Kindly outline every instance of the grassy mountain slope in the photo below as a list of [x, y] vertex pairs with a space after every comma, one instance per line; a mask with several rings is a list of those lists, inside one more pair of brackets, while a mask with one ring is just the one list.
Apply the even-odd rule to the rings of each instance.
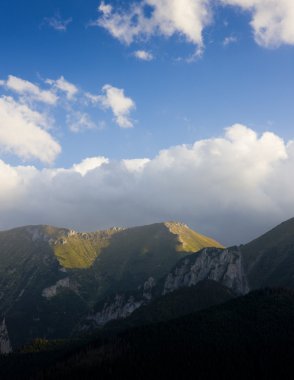
[[118, 282], [120, 288], [131, 289], [135, 286], [140, 285], [150, 276], [158, 279], [167, 273], [167, 268], [171, 269], [180, 258], [190, 253], [200, 250], [201, 248], [213, 246], [222, 247], [219, 243], [194, 232], [186, 226], [178, 223], [160, 223], [152, 225], [127, 229], [119, 232], [113, 236], [109, 245], [104, 249], [99, 258], [94, 265], [101, 268], [102, 271], [107, 272], [113, 283]]
[[268, 286], [280, 286], [294, 288], [294, 279], [293, 275], [294, 271], [294, 218], [284, 222], [258, 238], [243, 246], [241, 248], [245, 270], [251, 288], [258, 288]]
[[5, 317], [10, 338], [14, 347], [36, 337], [61, 338], [68, 336], [73, 332], [80, 319], [88, 313], [91, 307], [108, 294], [135, 288], [142, 284], [151, 276], [157, 279], [167, 273], [179, 259], [196, 247], [219, 244], [193, 232], [186, 226], [170, 223], [179, 229], [178, 233], [174, 232], [162, 222], [154, 225], [126, 229], [114, 228], [109, 230], [90, 233], [77, 233], [73, 231], [49, 226], [29, 226], [0, 233], [0, 319]]
[[163, 224], [169, 229], [172, 234], [176, 235], [179, 242], [177, 249], [179, 251], [194, 252], [198, 251], [203, 248], [208, 247], [212, 247], [223, 248], [223, 246], [219, 243], [213, 239], [205, 236], [197, 232], [192, 230], [186, 225], [181, 223], [171, 222], [167, 222]]
[[[115, 260], [119, 259], [124, 267], [126, 265], [125, 261], [130, 259], [132, 255], [146, 256], [151, 252], [159, 251], [164, 246], [170, 250], [175, 250], [178, 252], [195, 252], [205, 247], [223, 247], [216, 241], [192, 230], [186, 225], [174, 222], [168, 222], [166, 223], [159, 223], [151, 225], [131, 228], [127, 229], [117, 228], [89, 233], [76, 233], [72, 232], [66, 237], [62, 237], [54, 242], [54, 252], [61, 266], [68, 269], [83, 269], [91, 267], [97, 257], [103, 252], [103, 256], [99, 259], [103, 262], [106, 261], [111, 261], [114, 254]], [[116, 253], [120, 251], [119, 257]], [[164, 254], [161, 251], [160, 255]], [[106, 265], [112, 265], [111, 263]]]
[[82, 233], [70, 232], [66, 237], [62, 237], [53, 243], [54, 253], [62, 267], [68, 269], [86, 269], [91, 267], [96, 259], [105, 248], [109, 245], [114, 234], [117, 233], [123, 229], [117, 228], [113, 228], [108, 230], [89, 233]]

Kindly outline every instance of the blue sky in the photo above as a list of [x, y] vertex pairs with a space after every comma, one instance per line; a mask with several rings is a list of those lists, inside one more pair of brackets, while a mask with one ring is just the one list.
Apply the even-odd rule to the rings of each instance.
[[[2, 165], [2, 198], [4, 218], [0, 223], [0, 229], [16, 225], [45, 222], [83, 229], [103, 228], [113, 224], [132, 225], [169, 219], [180, 219], [205, 232], [229, 242], [229, 230], [222, 226], [221, 218], [237, 217], [241, 225], [233, 233], [233, 241], [248, 238], [277, 222], [294, 215], [294, 200], [289, 195], [289, 203], [281, 204], [276, 198], [279, 191], [269, 195], [266, 185], [273, 179], [283, 175], [285, 168], [277, 168], [282, 163], [289, 165], [294, 116], [294, 12], [291, 0], [199, 0], [91, 1], [38, 1], [2, 0], [0, 7], [0, 158]], [[204, 152], [199, 152], [189, 160], [173, 153], [184, 148], [191, 153], [195, 145], [230, 143], [233, 152], [229, 159], [220, 153], [223, 164], [216, 188], [223, 190], [210, 196], [221, 207], [214, 226], [209, 222], [211, 212], [204, 208], [198, 217], [199, 203], [190, 208], [190, 189], [175, 188], [169, 203], [179, 203], [174, 210], [160, 198], [127, 216], [124, 210], [146, 202], [141, 186], [151, 185], [154, 199], [175, 181], [173, 177], [165, 184], [160, 184], [156, 172], [160, 171], [169, 178], [170, 173], [165, 170], [167, 155], [172, 165], [182, 167], [175, 180], [185, 183], [188, 168], [195, 181], [190, 183], [196, 198], [203, 198], [201, 203], [212, 202], [197, 190], [200, 173], [212, 172], [211, 148], [204, 158], [201, 171], [197, 160]], [[236, 193], [236, 188], [232, 185], [236, 159], [245, 152], [257, 162], [256, 177], [245, 176], [239, 179], [246, 189], [240, 196], [240, 204], [224, 198], [223, 194]], [[88, 207], [84, 202], [89, 187], [97, 192], [91, 206], [97, 212], [84, 211], [79, 222], [73, 222], [73, 217]], [[42, 210], [43, 194], [52, 194], [54, 207], [61, 207], [62, 213]], [[64, 215], [68, 207], [67, 191], [75, 192], [76, 187], [80, 191], [73, 196], [74, 209], [68, 219]], [[272, 137], [264, 156], [258, 155], [253, 140], [266, 146], [264, 135]], [[32, 186], [40, 203], [25, 207]], [[7, 192], [22, 183], [23, 192], [16, 191], [11, 200], [7, 200]], [[242, 199], [253, 198], [252, 204], [244, 209]], [[131, 196], [126, 183], [132, 183], [137, 192]], [[207, 187], [214, 186], [213, 179], [204, 179]], [[67, 193], [59, 194], [59, 179]], [[269, 208], [268, 213], [256, 206], [255, 202]], [[250, 218], [257, 221], [244, 232]], [[120, 202], [124, 206], [116, 212], [113, 205]], [[132, 160], [131, 168], [125, 169], [125, 160]], [[81, 173], [77, 168], [82, 162], [84, 168]], [[21, 205], [21, 211], [16, 209], [16, 204]]]

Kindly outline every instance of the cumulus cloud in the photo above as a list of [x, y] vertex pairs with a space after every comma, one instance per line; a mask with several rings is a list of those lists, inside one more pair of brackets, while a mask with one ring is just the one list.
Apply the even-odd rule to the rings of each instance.
[[203, 47], [202, 33], [203, 29], [211, 22], [211, 13], [209, 7], [209, 0], [144, 0], [139, 3], [132, 3], [130, 7], [127, 11], [116, 11], [109, 5], [102, 1], [98, 9], [102, 16], [93, 24], [103, 27], [114, 37], [127, 44], [132, 43], [135, 39], [146, 38], [156, 35], [162, 35], [166, 37], [170, 37], [176, 34], [183, 36], [185, 40], [201, 48]]
[[252, 18], [251, 25], [254, 31], [255, 39], [258, 44], [267, 47], [276, 47], [285, 44], [294, 45], [294, 8], [292, 0], [221, 0], [222, 4], [241, 7], [243, 9], [252, 13]]
[[[62, 76], [57, 79], [47, 79], [43, 81], [43, 85], [50, 89], [45, 89], [27, 80], [11, 75], [9, 75], [7, 80], [0, 80], [0, 87], [13, 96], [9, 97], [20, 104], [26, 104], [30, 110], [37, 109], [39, 113], [47, 122], [43, 124], [43, 129], [48, 128], [49, 124], [53, 125], [56, 108], [63, 113], [66, 123], [70, 131], [76, 133], [92, 129], [105, 129], [105, 122], [102, 120], [93, 121], [87, 109], [90, 105], [98, 106], [103, 110], [112, 110], [116, 124], [122, 128], [131, 128], [134, 124], [131, 118], [131, 112], [136, 108], [134, 100], [126, 96], [124, 90], [108, 84], [102, 87], [101, 95], [94, 95], [86, 92], [80, 89], [74, 84], [68, 81]], [[54, 108], [47, 106], [56, 106]]]
[[122, 128], [129, 128], [133, 127], [133, 123], [130, 117], [131, 111], [135, 109], [135, 102], [130, 98], [126, 96], [123, 89], [117, 88], [108, 84], [105, 84], [102, 89], [102, 95], [98, 95], [86, 94], [87, 98], [91, 103], [99, 105], [106, 109], [110, 109], [113, 113], [115, 118], [115, 123]]
[[101, 165], [109, 163], [109, 159], [106, 158], [102, 156], [100, 157], [93, 157], [87, 158], [82, 161], [78, 164], [74, 164], [72, 168], [75, 171], [83, 176], [84, 176], [89, 172], [100, 167]]
[[126, 159], [122, 160], [122, 164], [125, 166], [128, 171], [133, 172], [141, 172], [144, 168], [150, 161], [150, 159], [144, 158], [142, 159]]
[[61, 150], [60, 146], [48, 132], [43, 129], [47, 127], [47, 119], [41, 114], [33, 110], [28, 106], [15, 101], [12, 97], [6, 97], [4, 96], [0, 98], [0, 147], [6, 152], [12, 153], [24, 160], [37, 159], [44, 163], [52, 163]]
[[145, 61], [149, 61], [153, 60], [154, 57], [153, 57], [152, 53], [148, 52], [144, 50], [138, 50], [134, 52], [134, 56], [139, 59]]
[[55, 93], [49, 90], [42, 90], [39, 86], [21, 78], [9, 74], [7, 81], [1, 81], [0, 85], [4, 86], [8, 89], [20, 95], [25, 97], [29, 100], [32, 100], [52, 105], [56, 104], [58, 98]]
[[56, 89], [66, 94], [67, 99], [70, 100], [74, 98], [74, 97], [78, 92], [78, 88], [73, 84], [69, 82], [62, 76], [60, 78], [56, 80], [48, 79], [47, 78], [46, 83], [51, 85], [52, 86]]
[[159, 152], [157, 156], [151, 159], [142, 159], [115, 161], [102, 157], [93, 157], [85, 160], [69, 169], [39, 169], [24, 166], [12, 167], [0, 161], [0, 210], [1, 214], [0, 229], [23, 224], [51, 223], [55, 225], [71, 227], [81, 230], [92, 230], [116, 225], [127, 226], [144, 224], [166, 220], [177, 220], [185, 222], [201, 232], [212, 236], [227, 244], [240, 243], [245, 242], [285, 219], [294, 216], [293, 174], [294, 170], [294, 142], [286, 143], [278, 136], [268, 131], [260, 135], [243, 125], [237, 124], [227, 128], [222, 137], [196, 141], [193, 145], [179, 145]]
[[[169, 37], [176, 35], [182, 36], [187, 42], [197, 46], [198, 56], [203, 50], [204, 45], [203, 38], [203, 30], [212, 23], [213, 17], [213, 8], [217, 6], [226, 5], [238, 7], [252, 14], [251, 25], [253, 29], [256, 42], [265, 47], [277, 47], [283, 44], [294, 45], [294, 9], [292, 0], [219, 0], [215, 1], [209, 0], [142, 0], [138, 2], [132, 2], [128, 9], [115, 9], [110, 5], [102, 1], [98, 9], [101, 15], [92, 25], [96, 25], [104, 28], [114, 37], [128, 45], [135, 41], [147, 39], [153, 36], [158, 35]], [[232, 42], [232, 40], [227, 40], [227, 42]]]

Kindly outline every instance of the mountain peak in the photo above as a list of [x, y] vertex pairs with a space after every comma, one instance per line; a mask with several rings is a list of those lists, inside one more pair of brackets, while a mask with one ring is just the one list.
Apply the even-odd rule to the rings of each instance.
[[164, 224], [170, 232], [178, 237], [179, 244], [177, 248], [178, 251], [194, 252], [198, 251], [203, 248], [209, 247], [224, 248], [221, 244], [215, 240], [211, 238], [201, 234], [193, 230], [186, 224], [179, 222], [170, 221], [172, 222], [165, 222]]
[[164, 222], [163, 224], [168, 227], [176, 227], [191, 228], [186, 224], [181, 222], [175, 221], [166, 221], [168, 222]]

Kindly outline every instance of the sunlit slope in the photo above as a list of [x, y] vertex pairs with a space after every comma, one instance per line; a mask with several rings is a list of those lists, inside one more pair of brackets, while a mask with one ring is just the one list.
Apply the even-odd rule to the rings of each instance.
[[210, 246], [215, 246], [220, 247], [219, 243], [195, 233], [186, 226], [176, 223], [159, 223], [146, 226], [131, 228], [123, 230], [113, 235], [110, 240], [108, 246], [103, 249], [99, 257], [94, 264], [94, 267], [109, 275], [112, 282], [118, 282], [124, 287], [130, 288], [145, 281], [149, 277], [160, 278], [172, 268], [181, 257], [205, 247]]
[[[147, 271], [145, 265], [149, 266], [158, 265], [162, 266], [174, 256], [177, 258], [176, 252], [185, 254], [191, 252], [195, 252], [205, 247], [222, 247], [218, 242], [194, 231], [184, 224], [172, 222], [168, 222], [139, 227], [124, 229], [115, 228], [104, 231], [100, 231], [92, 233], [72, 233], [68, 236], [60, 239], [53, 245], [54, 252], [61, 266], [70, 269], [79, 269], [91, 267], [95, 260], [99, 257], [99, 266], [103, 266], [112, 273], [116, 271], [115, 278], [120, 277], [121, 272], [129, 265], [133, 264], [142, 266], [142, 270]], [[134, 259], [136, 263], [132, 263]]]
[[112, 229], [90, 233], [77, 233], [72, 231], [66, 236], [64, 236], [54, 242], [52, 246], [56, 257], [63, 268], [72, 269], [83, 269], [90, 268], [103, 249], [107, 247], [110, 243], [111, 237], [122, 229], [113, 228]]
[[10, 277], [10, 283], [18, 280], [18, 272], [25, 272], [27, 266], [38, 265], [39, 269], [43, 267], [58, 266], [67, 270], [93, 269], [104, 272], [113, 279], [121, 279], [124, 275], [135, 274], [133, 273], [158, 276], [169, 270], [181, 257], [191, 252], [195, 252], [205, 247], [222, 247], [219, 243], [192, 230], [186, 225], [173, 222], [169, 222], [125, 229], [121, 228], [114, 228], [103, 231], [87, 233], [79, 233], [71, 230], [49, 226], [29, 226], [6, 231], [0, 232], [0, 273], [4, 275], [10, 273], [16, 274]]
[[166, 222], [165, 225], [169, 230], [172, 234], [176, 235], [179, 243], [177, 247], [177, 251], [193, 252], [197, 252], [203, 248], [210, 247], [223, 248], [223, 246], [218, 242], [211, 238], [201, 234], [191, 229], [185, 224], [173, 222]]
[[142, 285], [150, 277], [158, 279], [165, 275], [176, 263], [181, 257], [205, 247], [212, 246], [220, 247], [221, 245], [215, 241], [193, 231], [188, 226], [178, 223], [161, 223], [124, 229], [120, 228], [113, 228], [108, 230], [89, 233], [71, 233], [55, 242], [52, 246], [55, 255], [60, 265], [64, 268], [71, 271], [71, 275], [80, 285], [79, 289], [85, 300], [91, 304], [103, 297], [108, 293], [114, 293], [119, 291], [132, 290]]

